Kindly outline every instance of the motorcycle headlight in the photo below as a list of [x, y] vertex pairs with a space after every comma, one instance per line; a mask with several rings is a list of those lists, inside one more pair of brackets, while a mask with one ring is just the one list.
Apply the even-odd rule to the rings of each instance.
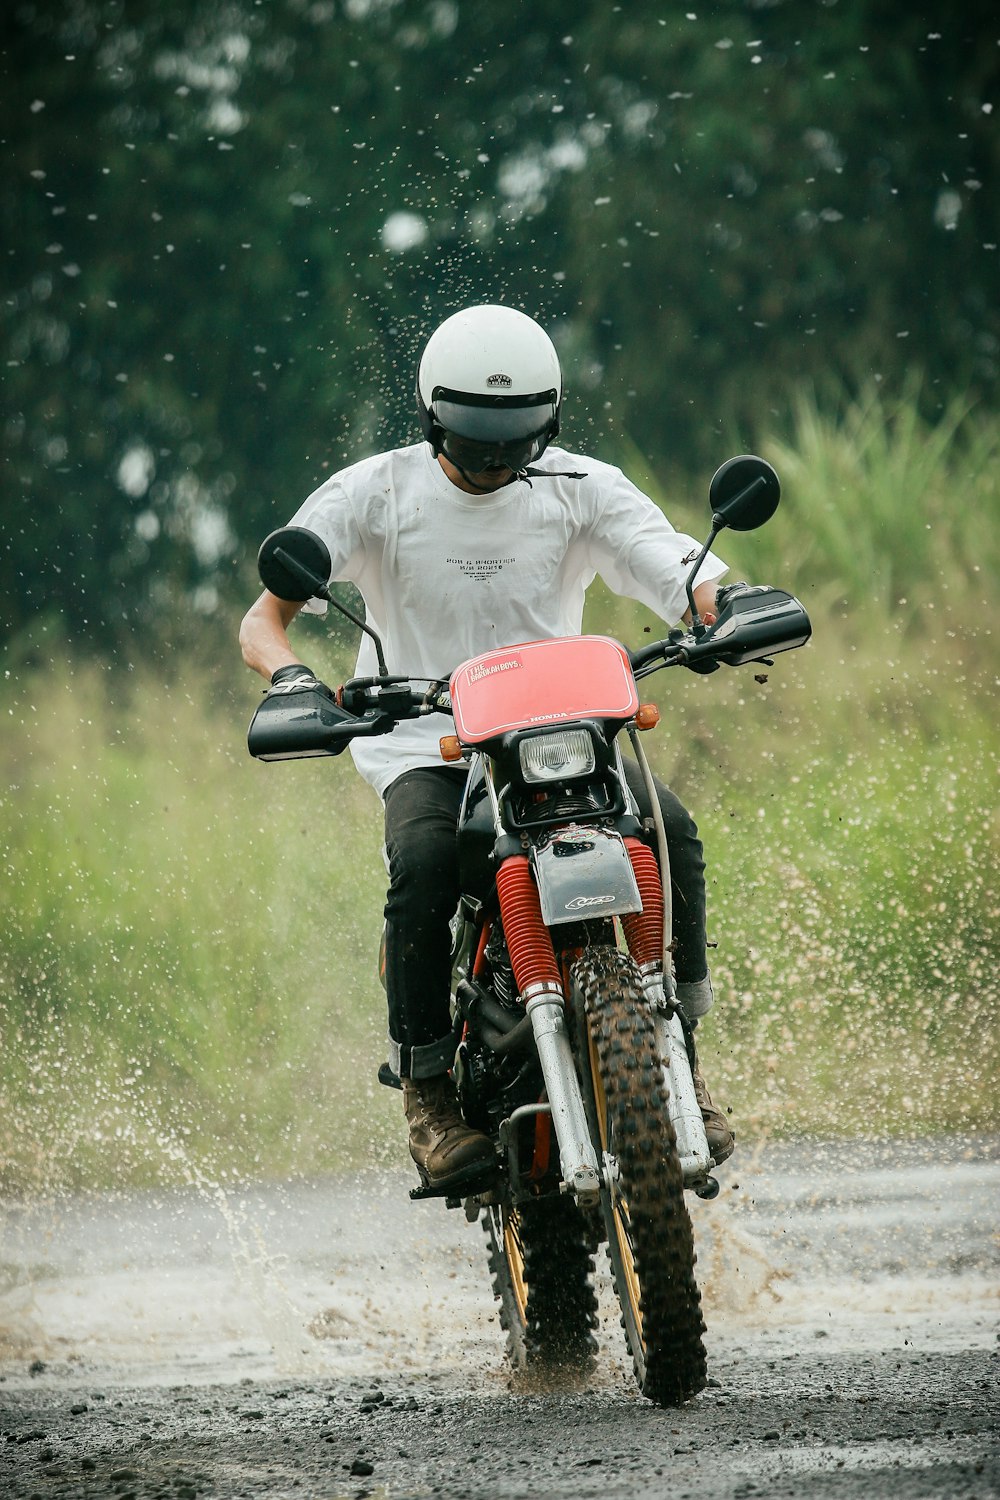
[[535, 736], [521, 741], [519, 748], [520, 766], [525, 783], [532, 784], [566, 780], [588, 774], [595, 768], [595, 752], [593, 740], [589, 732], [583, 729], [569, 729], [550, 734]]

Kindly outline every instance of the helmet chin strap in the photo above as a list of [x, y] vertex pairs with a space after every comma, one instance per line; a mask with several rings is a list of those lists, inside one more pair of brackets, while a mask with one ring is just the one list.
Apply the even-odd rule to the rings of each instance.
[[514, 477], [527, 482], [530, 488], [532, 478], [537, 477], [553, 478], [558, 477], [565, 477], [577, 480], [583, 480], [588, 476], [584, 473], [565, 471], [551, 471], [530, 467], [526, 467], [515, 472]]
[[444, 457], [455, 469], [459, 473], [471, 492], [478, 494], [486, 494], [493, 492], [487, 488], [477, 485], [467, 470], [457, 463], [445, 453], [442, 438], [442, 429], [435, 424], [432, 428], [428, 437], [435, 458]]
[[[457, 463], [445, 453], [439, 434], [442, 429], [433, 427], [428, 438], [435, 456], [444, 456], [453, 466], [473, 493], [483, 495], [496, 492], [486, 487], [478, 485], [467, 470]], [[554, 478], [563, 477], [579, 480], [585, 479], [587, 474], [570, 471], [551, 471], [529, 466], [511, 470], [511, 476], [501, 488], [516, 480], [526, 482], [530, 488], [532, 479], [538, 477]]]
[[[488, 494], [494, 492], [488, 487], [477, 485], [468, 472], [453, 460], [449, 460], [468, 486], [472, 492], [479, 494]], [[504, 484], [511, 483], [508, 479]], [[512, 478], [515, 477], [512, 471]]]
[[[530, 467], [510, 471], [510, 478], [499, 488], [503, 488], [514, 481], [524, 481], [532, 488], [532, 479], [538, 477], [552, 478], [565, 477], [576, 480], [583, 480], [588, 476], [584, 473], [569, 471], [551, 471]], [[496, 493], [487, 487], [477, 485], [468, 472], [452, 460], [449, 460], [473, 492], [479, 494]]]

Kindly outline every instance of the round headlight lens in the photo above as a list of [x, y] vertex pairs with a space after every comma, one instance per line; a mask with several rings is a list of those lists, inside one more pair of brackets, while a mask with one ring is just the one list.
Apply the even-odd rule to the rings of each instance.
[[569, 780], [592, 772], [596, 764], [594, 745], [591, 735], [585, 729], [573, 729], [533, 737], [521, 741], [519, 751], [521, 771], [527, 784]]

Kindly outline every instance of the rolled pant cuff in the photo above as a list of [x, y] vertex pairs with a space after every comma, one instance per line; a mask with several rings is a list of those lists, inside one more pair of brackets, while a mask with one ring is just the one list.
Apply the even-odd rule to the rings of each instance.
[[451, 1032], [436, 1042], [415, 1047], [398, 1044], [390, 1035], [388, 1040], [390, 1065], [398, 1077], [418, 1080], [436, 1077], [448, 1072], [454, 1061], [456, 1047], [455, 1034]]
[[678, 1004], [686, 1017], [692, 1022], [707, 1014], [714, 1004], [715, 998], [710, 974], [697, 981], [682, 982], [678, 981], [676, 985], [676, 996]]

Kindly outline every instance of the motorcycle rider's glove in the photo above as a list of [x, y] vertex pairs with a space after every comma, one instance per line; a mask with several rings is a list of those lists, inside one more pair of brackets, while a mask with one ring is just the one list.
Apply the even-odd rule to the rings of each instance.
[[716, 594], [716, 614], [720, 614], [730, 599], [734, 596], [749, 591], [750, 585], [744, 581], [734, 581], [720, 587]]
[[300, 662], [279, 667], [271, 676], [268, 695], [277, 694], [284, 695], [308, 691], [319, 691], [336, 701], [336, 694], [307, 667]]
[[[749, 585], [743, 581], [734, 581], [717, 589], [714, 609], [706, 618], [710, 635], [728, 602], [734, 597], [749, 590]], [[719, 669], [720, 662], [710, 657], [685, 663], [689, 670], [702, 674], [709, 674]]]

